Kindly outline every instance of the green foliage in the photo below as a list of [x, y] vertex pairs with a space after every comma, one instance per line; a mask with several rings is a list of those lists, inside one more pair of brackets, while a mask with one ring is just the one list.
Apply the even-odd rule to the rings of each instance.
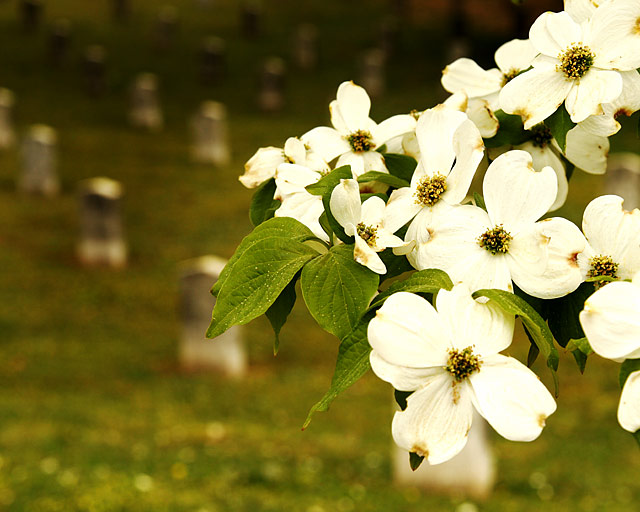
[[352, 179], [353, 175], [349, 164], [335, 169], [330, 172], [315, 183], [308, 185], [305, 189], [312, 195], [324, 196], [331, 193], [331, 192], [342, 179]]
[[478, 193], [474, 191], [473, 194], [474, 201], [476, 205], [486, 211], [486, 205], [483, 196]]
[[576, 125], [571, 120], [569, 114], [564, 106], [560, 105], [556, 111], [543, 122], [550, 130], [561, 149], [563, 153], [566, 151], [566, 138], [568, 131], [572, 129]]
[[274, 195], [276, 188], [275, 179], [272, 178], [259, 186], [259, 187], [254, 194], [250, 207], [250, 219], [253, 225], [256, 226], [273, 217], [275, 212], [280, 205], [280, 201], [274, 199]]
[[499, 129], [495, 136], [484, 140], [486, 148], [493, 148], [508, 145], [512, 146], [522, 144], [530, 138], [530, 134], [524, 129], [520, 116], [507, 114], [500, 109], [494, 113], [499, 122]]
[[435, 294], [441, 289], [451, 290], [453, 285], [448, 275], [443, 271], [436, 269], [425, 269], [411, 274], [407, 279], [393, 283], [388, 289], [376, 296], [375, 300], [371, 304], [371, 309], [381, 306], [386, 299], [393, 294], [401, 291], [422, 294]]
[[424, 459], [424, 456], [421, 456], [413, 452], [409, 452], [409, 460], [410, 466], [413, 471], [417, 470], [419, 466], [420, 466]]
[[394, 398], [396, 402], [402, 411], [406, 410], [407, 405], [407, 401], [408, 397], [414, 392], [401, 391], [397, 390], [394, 389]]
[[582, 283], [575, 291], [564, 297], [547, 301], [545, 301], [545, 313], [547, 317], [549, 326], [556, 340], [561, 346], [566, 347], [568, 342], [573, 339], [578, 340], [585, 336], [579, 321], [579, 314], [584, 307], [584, 302], [594, 291], [594, 285], [590, 283]]
[[[319, 254], [301, 241], [295, 240], [295, 235], [309, 239], [314, 238], [313, 234], [303, 225], [291, 218], [273, 218], [260, 226], [244, 240], [239, 249], [242, 249], [240, 256], [235, 260], [217, 293], [217, 298], [207, 336], [213, 338], [221, 334], [231, 326], [245, 324], [266, 312], [303, 266]], [[258, 229], [269, 224], [277, 229]]]
[[625, 386], [626, 381], [630, 374], [636, 371], [640, 370], [640, 359], [626, 359], [622, 364], [620, 369], [619, 378], [619, 383], [621, 388]]
[[554, 339], [552, 334], [544, 320], [532, 306], [523, 299], [516, 295], [503, 290], [491, 289], [485, 289], [474, 292], [473, 298], [483, 297], [487, 297], [506, 312], [519, 316], [532, 340], [543, 355], [554, 379], [555, 389], [556, 396], [558, 392], [558, 386], [556, 373], [559, 361], [559, 356], [554, 344]]
[[398, 177], [391, 174], [375, 171], [370, 171], [358, 177], [357, 181], [360, 183], [379, 182], [397, 188], [408, 187], [410, 184], [410, 182]]
[[379, 276], [366, 267], [356, 262], [353, 257], [353, 245], [336, 245], [330, 251], [308, 263], [302, 271], [301, 282], [302, 293], [310, 313], [322, 328], [341, 339], [347, 335], [354, 329], [376, 292], [379, 280]]
[[567, 349], [571, 351], [574, 358], [579, 368], [581, 373], [584, 373], [586, 366], [588, 356], [593, 353], [593, 351], [586, 337], [578, 339], [571, 339], [567, 345]]
[[296, 302], [296, 294], [295, 287], [299, 275], [296, 275], [280, 294], [276, 300], [267, 310], [265, 314], [272, 326], [275, 335], [274, 344], [274, 355], [278, 353], [280, 343], [279, 334]]
[[414, 172], [417, 166], [417, 161], [413, 158], [407, 155], [391, 153], [385, 153], [384, 156], [386, 166], [390, 174], [399, 178], [410, 184]]
[[393, 255], [393, 249], [389, 248], [377, 254], [385, 264], [387, 271], [381, 278], [381, 282], [387, 279], [394, 278], [406, 272], [408, 272], [415, 270], [404, 256], [399, 256]]

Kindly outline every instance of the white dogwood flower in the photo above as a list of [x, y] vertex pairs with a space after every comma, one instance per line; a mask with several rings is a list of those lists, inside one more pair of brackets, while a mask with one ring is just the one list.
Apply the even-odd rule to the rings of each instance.
[[530, 41], [541, 54], [532, 62], [533, 68], [510, 81], [500, 92], [500, 105], [505, 112], [522, 116], [526, 130], [541, 122], [552, 114], [564, 103], [572, 121], [577, 123], [591, 116], [604, 113], [602, 105], [616, 100], [622, 92], [623, 83], [620, 71], [629, 71], [640, 67], [639, 34], [637, 28], [637, 20], [640, 16], [640, 4], [635, 0], [617, 0], [604, 3], [594, 10], [591, 16], [581, 23], [576, 22], [566, 11], [557, 13], [545, 12], [535, 21], [530, 30]]
[[640, 371], [635, 371], [629, 375], [623, 387], [620, 399], [617, 415], [619, 423], [625, 430], [634, 433], [640, 430]]
[[433, 465], [452, 459], [466, 445], [474, 407], [501, 436], [513, 441], [532, 441], [540, 435], [546, 420], [556, 409], [555, 401], [536, 375], [518, 360], [499, 354], [511, 344], [515, 317], [505, 313], [491, 303], [481, 304], [471, 298], [469, 289], [463, 284], [457, 284], [451, 291], [439, 290], [435, 308], [420, 296], [404, 292], [396, 293], [389, 297], [368, 325], [368, 339], [372, 349], [370, 360], [372, 368], [378, 377], [392, 384], [396, 390], [414, 392], [408, 397], [406, 410], [395, 414], [392, 425], [393, 439], [400, 447], [424, 457]]
[[345, 233], [355, 238], [354, 255], [354, 260], [379, 274], [386, 274], [386, 267], [377, 253], [382, 251], [388, 247], [400, 247], [406, 244], [402, 240], [393, 234], [401, 226], [395, 225], [386, 213], [385, 203], [379, 196], [373, 196], [361, 203], [358, 181], [351, 179], [343, 180], [333, 189], [330, 200], [330, 209], [335, 219], [345, 229]]
[[350, 81], [341, 83], [338, 89], [336, 99], [330, 103], [331, 122], [334, 127], [317, 127], [304, 134], [301, 138], [316, 153], [323, 157], [328, 163], [338, 158], [335, 167], [350, 165], [355, 177], [359, 176], [369, 171], [387, 172], [383, 155], [378, 151], [387, 141], [414, 130], [416, 122], [413, 116], [408, 114], [396, 115], [378, 124], [369, 117], [371, 104], [369, 96], [363, 88]]

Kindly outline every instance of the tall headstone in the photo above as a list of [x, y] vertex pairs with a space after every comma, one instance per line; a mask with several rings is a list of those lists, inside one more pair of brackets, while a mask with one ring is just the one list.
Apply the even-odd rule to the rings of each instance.
[[193, 139], [194, 143], [192, 149], [193, 159], [200, 163], [208, 163], [218, 166], [222, 166], [227, 165], [230, 161], [230, 153], [227, 120], [227, 114], [226, 107], [221, 103], [213, 101], [205, 101], [201, 105], [198, 111], [192, 121]]
[[306, 23], [298, 26], [296, 30], [292, 48], [294, 60], [298, 68], [308, 71], [316, 68], [318, 63], [318, 30], [316, 26], [311, 24]]
[[393, 467], [394, 481], [397, 485], [421, 488], [439, 494], [459, 496], [465, 496], [477, 499], [486, 499], [492, 491], [495, 481], [496, 472], [494, 459], [489, 446], [486, 434], [486, 422], [478, 413], [474, 411], [473, 423], [469, 433], [467, 444], [462, 451], [449, 461], [435, 465], [429, 465], [425, 460], [416, 471], [412, 471], [409, 465], [409, 456], [407, 451], [399, 448], [394, 444], [392, 461]]
[[183, 263], [181, 270], [180, 295], [180, 308], [182, 324], [182, 330], [179, 348], [179, 359], [181, 367], [187, 370], [199, 370], [220, 372], [232, 377], [240, 377], [247, 372], [247, 357], [242, 336], [242, 326], [233, 327], [215, 339], [206, 339], [205, 334], [210, 323], [212, 310], [216, 300], [210, 293], [210, 289], [219, 277], [226, 263], [224, 259], [213, 256], [204, 256]]
[[22, 171], [18, 179], [18, 189], [25, 192], [47, 196], [55, 196], [59, 191], [60, 187], [57, 169], [57, 135], [55, 130], [49, 126], [40, 124], [31, 126], [22, 143]]
[[100, 45], [90, 45], [85, 50], [83, 62], [85, 85], [87, 93], [92, 96], [97, 97], [104, 93], [106, 86], [106, 51], [104, 47]]
[[136, 127], [154, 131], [162, 129], [163, 125], [163, 115], [159, 104], [158, 93], [158, 84], [157, 75], [150, 73], [140, 73], [135, 79], [132, 85], [130, 93], [130, 111], [129, 115], [131, 124]]
[[385, 54], [383, 50], [379, 48], [375, 48], [367, 51], [362, 58], [361, 63], [361, 77], [360, 82], [371, 98], [379, 98], [384, 95], [386, 87], [386, 63]]
[[224, 80], [226, 73], [226, 46], [224, 40], [218, 37], [212, 36], [204, 38], [200, 53], [200, 78], [202, 82], [207, 85], [218, 85]]
[[156, 19], [155, 36], [155, 44], [158, 49], [163, 50], [169, 49], [172, 45], [178, 29], [179, 19], [177, 9], [173, 6], [168, 5], [162, 7], [159, 11]]
[[36, 30], [40, 24], [43, 8], [42, 0], [20, 0], [19, 7], [20, 14], [23, 30], [29, 32]]
[[14, 93], [8, 89], [4, 88], [0, 88], [0, 150], [11, 148], [15, 143], [15, 134], [13, 124], [13, 109], [15, 101]]
[[67, 19], [59, 19], [54, 21], [50, 29], [49, 36], [49, 43], [48, 54], [50, 63], [57, 67], [61, 65], [66, 58], [68, 52], [71, 32], [71, 22]]
[[275, 113], [281, 111], [285, 105], [284, 94], [286, 67], [284, 60], [278, 57], [269, 57], [263, 64], [260, 77], [260, 87], [258, 99], [258, 103], [261, 110], [266, 113]]
[[605, 194], [614, 194], [624, 198], [624, 207], [627, 211], [636, 208], [640, 208], [640, 155], [636, 153], [626, 152], [614, 153], [609, 155], [605, 185]]
[[80, 224], [80, 238], [77, 248], [77, 254], [81, 263], [86, 266], [103, 266], [117, 268], [125, 266], [127, 259], [127, 247], [124, 239], [120, 208], [123, 192], [121, 183], [103, 176], [82, 181], [79, 186]]
[[255, 39], [261, 35], [262, 31], [262, 26], [263, 10], [261, 2], [258, 0], [245, 0], [241, 6], [240, 19], [241, 17], [241, 30], [244, 37], [248, 39]]

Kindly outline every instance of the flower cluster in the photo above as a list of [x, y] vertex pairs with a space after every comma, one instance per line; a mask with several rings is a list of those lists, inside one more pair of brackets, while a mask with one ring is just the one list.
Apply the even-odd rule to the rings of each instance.
[[[346, 348], [341, 350], [331, 392], [336, 395], [368, 368], [356, 361], [369, 359], [372, 370], [408, 397], [393, 421], [392, 432], [397, 444], [433, 464], [450, 459], [465, 446], [474, 407], [503, 437], [527, 442], [536, 438], [557, 406], [552, 396], [527, 366], [499, 353], [511, 345], [515, 315], [519, 316], [552, 372], [558, 367], [555, 343], [572, 350], [582, 369], [591, 350], [604, 357], [624, 361], [625, 383], [619, 410], [620, 425], [633, 433], [640, 429], [640, 210], [624, 211], [621, 197], [610, 195], [595, 198], [585, 210], [581, 229], [569, 220], [549, 214], [564, 204], [569, 188], [567, 165], [595, 174], [605, 173], [610, 136], [621, 129], [617, 119], [640, 110], [640, 3], [636, 0], [566, 0], [564, 12], [543, 14], [532, 25], [529, 39], [509, 41], [495, 52], [497, 68], [486, 70], [464, 57], [444, 68], [441, 85], [452, 94], [445, 102], [423, 111], [397, 115], [376, 124], [370, 117], [371, 102], [365, 90], [352, 82], [342, 83], [329, 107], [332, 127], [321, 126], [286, 141], [283, 148], [261, 148], [247, 163], [240, 182], [256, 191], [251, 209], [256, 231], [245, 239], [214, 289], [218, 297], [209, 336], [266, 312], [277, 334], [296, 298], [294, 287], [299, 278], [307, 308], [322, 327], [339, 337]], [[483, 172], [481, 193], [470, 189], [475, 176]], [[390, 287], [380, 285], [389, 278], [396, 278]]]

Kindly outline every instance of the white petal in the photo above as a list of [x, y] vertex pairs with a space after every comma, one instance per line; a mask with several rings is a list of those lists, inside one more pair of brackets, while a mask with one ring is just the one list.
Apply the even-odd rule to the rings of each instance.
[[301, 140], [310, 147], [313, 152], [317, 154], [326, 161], [329, 162], [341, 154], [351, 151], [351, 147], [341, 134], [334, 129], [327, 127], [317, 127], [302, 135]]
[[411, 368], [392, 364], [383, 359], [374, 349], [370, 354], [370, 361], [372, 369], [376, 376], [382, 380], [391, 384], [396, 390], [403, 391], [414, 391], [423, 386], [428, 378], [442, 373], [442, 367], [422, 368]]
[[364, 88], [357, 85], [350, 81], [341, 83], [338, 89], [337, 94], [337, 107], [341, 116], [350, 133], [361, 129], [366, 130], [370, 130], [370, 124], [369, 113], [371, 105], [370, 99]]
[[376, 147], [381, 146], [391, 139], [414, 131], [416, 127], [416, 119], [411, 115], [401, 114], [390, 117], [373, 128], [372, 133], [373, 141]]
[[315, 236], [328, 243], [330, 239], [318, 221], [324, 210], [321, 197], [312, 195], [304, 191], [288, 195], [283, 201], [282, 204], [275, 212], [275, 217], [290, 217], [299, 221], [308, 227], [313, 232]]
[[548, 144], [544, 147], [538, 147], [529, 141], [517, 146], [517, 149], [521, 149], [528, 152], [532, 157], [532, 163], [535, 170], [540, 172], [545, 167], [551, 167], [556, 174], [558, 189], [556, 197], [552, 205], [550, 206], [549, 211], [553, 211], [559, 208], [565, 203], [568, 193], [568, 183], [564, 163], [558, 156], [552, 145]]
[[346, 165], [350, 166], [353, 176], [356, 177], [360, 176], [365, 173], [365, 163], [363, 155], [367, 153], [357, 153], [350, 151], [341, 155], [336, 162], [335, 167], [338, 168]]
[[270, 147], [265, 147], [257, 150], [257, 152], [249, 159], [245, 165], [245, 173], [238, 178], [244, 186], [248, 188], [253, 188], [257, 187], [262, 183], [275, 176], [276, 168], [281, 164], [285, 162], [285, 158], [282, 148]]
[[537, 51], [546, 55], [553, 57], [557, 57], [559, 53], [563, 51], [572, 44], [582, 41], [582, 31], [579, 24], [577, 23], [565, 12], [554, 13], [550, 12], [546, 12], [539, 16], [530, 29], [530, 41]]
[[586, 21], [590, 18], [597, 7], [599, 2], [596, 3], [592, 0], [564, 0], [564, 10], [569, 13], [574, 20], [579, 23]]
[[446, 66], [442, 73], [441, 81], [445, 90], [452, 93], [461, 92], [465, 93], [469, 98], [483, 96], [499, 90], [502, 86], [503, 76], [501, 71], [496, 69], [485, 70], [472, 60], [467, 58], [461, 58]]
[[628, 431], [634, 433], [640, 429], [640, 371], [635, 371], [630, 374], [627, 379], [623, 388], [618, 409], [618, 421], [623, 428]]
[[465, 283], [457, 283], [451, 291], [441, 290], [437, 296], [436, 308], [441, 318], [448, 323], [452, 336], [454, 348], [461, 350], [468, 347], [473, 347], [474, 354], [482, 356], [498, 353], [508, 347], [512, 341], [515, 317], [506, 313], [490, 301], [483, 304], [478, 302], [471, 297], [471, 292]]
[[286, 140], [284, 148], [284, 154], [294, 163], [304, 165], [306, 160], [306, 149], [304, 143], [296, 137], [291, 137]]
[[483, 138], [490, 138], [496, 135], [499, 128], [499, 122], [486, 100], [474, 99], [468, 102], [467, 114], [470, 120], [475, 124]]
[[352, 179], [342, 179], [332, 192], [330, 200], [330, 208], [332, 213], [336, 220], [341, 226], [346, 227], [349, 225], [355, 226], [361, 221], [361, 208], [359, 188], [357, 181]]
[[453, 147], [456, 158], [454, 167], [446, 178], [447, 189], [441, 198], [451, 204], [457, 204], [463, 201], [466, 196], [474, 176], [479, 164], [482, 160], [484, 155], [484, 144], [480, 133], [471, 120], [465, 120], [457, 129], [453, 135]]
[[626, 282], [612, 282], [602, 287], [588, 298], [585, 302], [584, 308], [579, 316], [582, 327], [594, 351], [602, 357], [615, 360], [640, 357], [640, 312], [640, 288], [632, 283]]
[[409, 187], [403, 187], [392, 192], [385, 211], [385, 224], [391, 232], [395, 232], [401, 227], [411, 220], [423, 207], [416, 203], [413, 190]]
[[608, 71], [592, 68], [578, 81], [574, 82], [567, 96], [565, 104], [567, 111], [570, 115], [571, 120], [575, 123], [583, 121], [592, 115], [597, 115], [603, 112], [601, 105], [604, 103], [610, 103], [620, 96], [622, 89], [622, 78], [618, 72], [614, 71]]
[[361, 237], [356, 234], [355, 238], [354, 257], [355, 261], [368, 268], [374, 272], [380, 274], [386, 274], [386, 266], [374, 249], [369, 246]]
[[361, 208], [362, 208], [360, 221], [369, 226], [375, 227], [381, 224], [385, 208], [385, 204], [384, 200], [377, 196], [372, 196], [363, 202]]
[[507, 231], [514, 235], [524, 226], [532, 224], [548, 211], [557, 196], [557, 178], [554, 170], [548, 167], [538, 172], [533, 168], [531, 155], [525, 151], [513, 150], [501, 155], [493, 161], [486, 172], [483, 184], [483, 193], [486, 206], [492, 222], [496, 225], [502, 224]]
[[536, 296], [548, 293], [548, 284], [544, 278], [544, 272], [548, 262], [548, 256], [547, 247], [549, 239], [543, 235], [541, 226], [537, 223], [528, 226], [515, 235], [510, 245], [509, 251], [506, 257], [512, 279], [515, 284], [528, 294]]
[[562, 73], [548, 67], [540, 68], [534, 68], [519, 75], [504, 86], [500, 93], [499, 102], [503, 111], [521, 116], [523, 120], [525, 129], [529, 129], [553, 114], [563, 103], [571, 88], [571, 83], [567, 81]]
[[635, 0], [616, 0], [603, 5], [595, 11], [590, 21], [590, 37], [588, 42], [595, 54], [594, 65], [601, 68], [625, 71], [640, 68], [640, 34], [638, 30], [638, 19], [640, 19], [640, 4]]
[[533, 60], [539, 53], [527, 38], [526, 40], [515, 39], [505, 43], [499, 47], [495, 54], [495, 60], [502, 73], [506, 74], [516, 71], [522, 71], [530, 67]]
[[421, 156], [421, 162], [427, 174], [432, 176], [438, 173], [447, 176], [451, 170], [455, 157], [453, 145], [453, 135], [459, 126], [468, 119], [466, 114], [440, 105], [424, 112], [419, 118], [416, 129], [416, 134], [420, 148]]
[[568, 160], [580, 169], [592, 174], [603, 174], [606, 172], [608, 155], [610, 146], [608, 138], [592, 134], [580, 125], [578, 125], [567, 132], [566, 145], [566, 156]]
[[[424, 456], [430, 464], [437, 464], [449, 460], [462, 450], [466, 443], [468, 432], [471, 426], [473, 410], [467, 383], [462, 383], [453, 388], [451, 377], [444, 371], [442, 374], [428, 379], [424, 387], [409, 396], [406, 410], [395, 414], [392, 425], [392, 435], [397, 445], [409, 451]], [[459, 397], [454, 401], [454, 391], [459, 392]]]
[[273, 198], [282, 200], [291, 195], [303, 192], [308, 193], [303, 189], [307, 186], [318, 181], [322, 175], [306, 167], [295, 164], [284, 163], [278, 166], [275, 176], [276, 184], [276, 191]]
[[552, 396], [534, 373], [515, 359], [497, 354], [484, 359], [479, 372], [472, 374], [469, 378], [475, 394], [474, 404], [479, 412], [499, 434], [507, 439], [515, 441], [532, 441], [539, 436], [545, 424], [545, 420], [556, 410], [556, 404]]
[[629, 116], [634, 112], [640, 109], [640, 73], [636, 70], [632, 70], [632, 71], [620, 72], [623, 82], [623, 89], [621, 94], [617, 99], [612, 102], [615, 114], [624, 114]]
[[442, 367], [446, 365], [448, 358], [448, 351], [451, 347], [450, 335], [446, 330], [446, 326], [429, 302], [417, 295], [404, 292], [392, 294], [377, 312], [375, 317], [370, 321], [368, 328], [368, 339], [371, 346], [383, 359], [392, 364], [414, 368]]

